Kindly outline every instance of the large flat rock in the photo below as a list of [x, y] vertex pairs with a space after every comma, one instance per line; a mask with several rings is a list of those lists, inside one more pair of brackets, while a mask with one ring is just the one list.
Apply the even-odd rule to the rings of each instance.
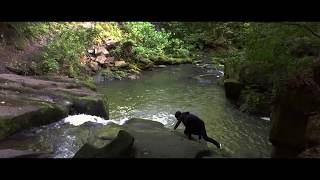
[[0, 149], [0, 158], [50, 158], [53, 156], [50, 153], [42, 152], [22, 151], [24, 150], [5, 149]]
[[99, 116], [108, 119], [108, 105], [107, 98], [103, 95], [97, 93], [92, 85], [73, 79], [61, 77], [22, 76], [13, 74], [0, 74], [0, 140], [1, 140], [21, 130], [35, 126], [38, 126], [48, 124], [60, 120], [70, 114], [86, 113], [86, 114]]
[[[171, 130], [164, 127], [161, 123], [150, 120], [138, 119], [131, 119], [121, 126], [109, 126], [109, 125], [99, 128], [96, 132], [97, 137], [110, 136], [114, 136], [118, 132], [119, 132], [118, 136], [104, 145], [99, 147], [93, 143], [98, 141], [89, 142], [86, 144], [76, 153], [75, 158], [200, 158], [204, 156], [209, 156], [210, 152], [206, 142], [197, 140], [190, 140], [181, 132]], [[121, 132], [127, 135], [125, 136], [121, 136]], [[106, 131], [112, 130], [112, 132], [108, 132]], [[130, 152], [127, 148], [131, 148]]]
[[124, 128], [133, 136], [135, 140], [133, 145], [135, 153], [135, 158], [195, 158], [200, 157], [202, 153], [209, 152], [206, 142], [197, 140], [190, 140], [182, 133], [177, 131], [173, 131], [168, 129], [164, 127], [161, 123], [149, 120], [137, 119], [131, 119], [126, 123]]

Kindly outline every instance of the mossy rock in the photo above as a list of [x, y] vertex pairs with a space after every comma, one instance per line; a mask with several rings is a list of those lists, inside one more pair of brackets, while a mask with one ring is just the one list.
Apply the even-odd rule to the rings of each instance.
[[97, 87], [96, 86], [93, 82], [87, 81], [83, 81], [81, 84], [86, 87], [90, 89], [90, 90], [97, 91]]
[[182, 132], [178, 131], [172, 131], [164, 127], [164, 125], [159, 122], [145, 119], [134, 118], [129, 120], [123, 125], [124, 129], [128, 132], [134, 137], [135, 141], [133, 146], [135, 150], [134, 153], [135, 158], [200, 158], [205, 155], [208, 155], [209, 150], [206, 142], [202, 141], [201, 142], [197, 141], [189, 140]]
[[234, 79], [227, 79], [225, 80], [224, 81], [224, 85], [226, 97], [231, 99], [233, 100], [237, 100], [239, 98], [242, 88], [243, 90], [243, 85], [238, 81]]
[[152, 68], [154, 64], [152, 61], [146, 58], [139, 58], [138, 61], [137, 66], [138, 64], [138, 68], [144, 70]]
[[109, 124], [105, 126], [101, 126], [96, 128], [95, 131], [95, 136], [98, 137], [116, 137], [119, 131], [123, 129], [123, 126], [116, 124], [112, 123], [110, 124]]
[[19, 75], [37, 75], [41, 74], [41, 71], [39, 69], [37, 64], [33, 61], [31, 63], [21, 62], [13, 62], [5, 67], [12, 72]]
[[128, 158], [133, 157], [133, 151], [132, 147], [134, 142], [134, 138], [127, 132], [123, 130], [120, 130], [117, 137], [109, 144], [101, 148], [98, 148], [94, 146], [89, 144], [85, 144], [75, 155], [73, 158]]
[[245, 85], [245, 86], [249, 86], [258, 90], [262, 92], [268, 91], [273, 84], [270, 76], [273, 72], [272, 73], [273, 70], [266, 65], [264, 64], [260, 64], [256, 63], [258, 64], [253, 64], [247, 65], [241, 68], [239, 72], [239, 81]]
[[179, 58], [163, 56], [156, 56], [158, 57], [153, 57], [149, 58], [154, 62], [155, 65], [172, 65], [183, 64], [192, 63], [192, 59], [190, 58]]
[[105, 95], [101, 95], [98, 97], [81, 97], [73, 98], [73, 104], [70, 110], [70, 113], [73, 114], [81, 114], [81, 113], [93, 115], [101, 117], [105, 119], [109, 119], [108, 100], [106, 96]]
[[3, 139], [19, 131], [24, 129], [47, 124], [60, 120], [67, 116], [68, 112], [64, 109], [56, 105], [51, 104], [42, 102], [36, 105], [33, 106], [35, 106], [34, 110], [29, 111], [23, 114], [17, 116], [5, 117], [0, 117], [0, 139]]
[[21, 76], [13, 74], [1, 74], [0, 79], [0, 85], [5, 95], [0, 95], [3, 102], [0, 106], [0, 139], [7, 137], [21, 130], [32, 127], [48, 124], [62, 119], [69, 114], [77, 114], [81, 113], [103, 117], [105, 119], [109, 119], [108, 100], [106, 95], [99, 94], [86, 87], [82, 81], [77, 81], [75, 82], [67, 79], [63, 80], [49, 80], [45, 77], [39, 77]]
[[246, 112], [254, 115], [266, 117], [269, 117], [271, 112], [271, 97], [272, 99], [271, 93], [265, 92], [266, 93], [262, 93], [254, 89], [246, 89], [242, 91], [241, 92], [238, 103], [240, 104], [240, 109], [242, 112]]

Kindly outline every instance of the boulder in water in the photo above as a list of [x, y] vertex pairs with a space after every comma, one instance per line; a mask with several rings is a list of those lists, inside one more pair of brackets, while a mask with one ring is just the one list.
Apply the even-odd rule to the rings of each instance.
[[242, 88], [243, 90], [243, 85], [238, 81], [234, 79], [228, 79], [224, 80], [224, 85], [226, 96], [226, 97], [231, 99], [233, 100], [237, 100], [240, 95]]
[[134, 140], [134, 139], [128, 132], [121, 130], [120, 130], [117, 137], [109, 144], [101, 148], [97, 148], [89, 144], [85, 144], [75, 155], [74, 158], [128, 158], [132, 157], [132, 153], [133, 151], [132, 147]]
[[320, 145], [320, 125], [319, 121], [320, 117], [319, 107], [320, 103], [320, 92], [319, 84], [315, 80], [312, 73], [301, 73], [289, 79], [285, 85], [283, 85], [282, 91], [278, 93], [274, 100], [274, 104], [271, 115], [271, 123], [270, 140], [273, 146], [273, 157], [296, 157], [301, 153], [307, 149]]
[[202, 141], [194, 140], [189, 140], [182, 132], [170, 130], [164, 127], [164, 125], [158, 122], [150, 120], [140, 119], [135, 118], [127, 121], [124, 125], [124, 129], [134, 137], [135, 141], [133, 145], [135, 150], [134, 156], [137, 158], [201, 158], [202, 156], [209, 155], [211, 151], [210, 152], [208, 148], [206, 142]]
[[101, 127], [97, 129], [96, 133], [99, 140], [103, 139], [110, 140], [114, 133], [110, 133], [109, 131], [118, 131], [119, 133], [117, 137], [110, 142], [110, 143], [99, 148], [92, 143], [84, 145], [76, 154], [73, 158], [147, 158], [201, 158], [205, 156], [212, 156], [210, 157], [220, 156], [221, 152], [209, 150], [205, 140], [189, 140], [182, 132], [170, 130], [164, 127], [164, 125], [155, 121], [135, 118], [127, 121], [121, 126], [115, 124], [111, 129], [107, 126]]

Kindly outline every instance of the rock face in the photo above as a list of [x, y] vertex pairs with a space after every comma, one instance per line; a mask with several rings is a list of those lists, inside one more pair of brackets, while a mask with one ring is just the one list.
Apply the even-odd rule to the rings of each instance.
[[239, 81], [232, 79], [228, 79], [224, 80], [224, 85], [226, 96], [226, 97], [231, 99], [233, 100], [237, 100], [240, 95], [241, 91], [243, 87], [243, 86]]
[[183, 133], [176, 131], [172, 131], [164, 127], [161, 123], [149, 120], [139, 119], [130, 119], [122, 126], [118, 128], [120, 129], [118, 136], [110, 143], [99, 149], [91, 145], [87, 144], [80, 149], [75, 156], [75, 158], [89, 158], [93, 157], [110, 158], [117, 158], [121, 157], [126, 158], [130, 157], [137, 158], [200, 158], [210, 154], [210, 152], [205, 141], [189, 140]]
[[75, 155], [74, 158], [128, 158], [132, 157], [132, 147], [134, 140], [134, 139], [128, 132], [121, 130], [120, 129], [118, 136], [109, 144], [99, 149], [89, 144], [85, 144]]
[[315, 76], [318, 72], [316, 64], [313, 70], [305, 73], [300, 73], [295, 77], [289, 80], [288, 81], [284, 89], [279, 93], [274, 102], [274, 105], [272, 109], [271, 123], [272, 123], [270, 135], [270, 140], [273, 145], [273, 157], [297, 157], [301, 153], [306, 150], [320, 145], [320, 108], [320, 85]]
[[49, 80], [45, 77], [28, 77], [11, 74], [0, 74], [0, 97], [1, 101], [0, 106], [0, 140], [10, 136], [10, 135], [26, 128], [48, 124], [60, 120], [70, 114], [84, 113], [103, 117], [108, 120], [108, 110], [106, 97], [96, 93], [92, 89], [92, 87], [81, 82], [75, 82], [74, 80], [66, 78], [52, 78]]
[[[273, 74], [273, 68], [267, 63], [263, 63], [259, 62], [247, 64], [246, 63], [240, 64], [235, 64], [230, 61], [225, 61], [223, 66], [224, 74], [224, 80], [236, 80], [236, 84], [241, 83], [243, 87], [238, 86], [233, 82], [229, 84], [230, 88], [232, 92], [227, 92], [228, 89], [226, 89], [226, 94], [229, 99], [233, 100], [237, 107], [243, 112], [249, 113], [253, 115], [270, 117], [271, 110], [272, 92], [273, 83], [272, 78], [274, 78], [269, 75]], [[239, 94], [239, 88], [243, 90]], [[223, 63], [219, 61], [215, 62]], [[219, 84], [223, 84], [220, 81]]]
[[[91, 74], [97, 74], [100, 70], [103, 71], [109, 69], [116, 71], [121, 68], [126, 68], [130, 65], [122, 59], [118, 57], [113, 56], [110, 50], [117, 48], [120, 44], [112, 39], [108, 39], [103, 41], [103, 43], [98, 45], [94, 45], [87, 50], [87, 55], [81, 60], [83, 65], [84, 63], [85, 65], [85, 69]], [[131, 49], [130, 52], [131, 54]]]
[[205, 153], [210, 151], [209, 150], [205, 142], [201, 142], [189, 140], [185, 135], [180, 132], [171, 131], [165, 128], [161, 123], [153, 121], [140, 119], [130, 119], [125, 125], [126, 130], [135, 138], [134, 148], [135, 150], [135, 157], [138, 158], [196, 158]]

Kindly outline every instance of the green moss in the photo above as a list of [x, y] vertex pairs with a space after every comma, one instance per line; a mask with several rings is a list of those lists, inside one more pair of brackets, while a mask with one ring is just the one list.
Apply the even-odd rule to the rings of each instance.
[[124, 71], [118, 70], [114, 72], [114, 74], [116, 78], [121, 79], [127, 76], [127, 73]]
[[152, 57], [150, 58], [154, 63], [158, 65], [162, 64], [167, 65], [172, 65], [181, 64], [192, 63], [192, 59], [190, 58], [179, 58], [164, 56], [159, 56], [155, 57]]
[[119, 125], [115, 124], [108, 124], [110, 125], [98, 127], [95, 131], [95, 136], [100, 137], [116, 137], [119, 131], [123, 129], [123, 127]]
[[131, 73], [140, 74], [141, 69], [135, 64], [129, 64], [129, 68], [128, 72]]
[[36, 103], [34, 104], [38, 104], [39, 108], [38, 110], [34, 111], [24, 114], [20, 115], [21, 116], [8, 117], [0, 119], [0, 139], [2, 139], [11, 135], [21, 130], [32, 127], [37, 126], [48, 124], [62, 119], [62, 118], [66, 117], [68, 113], [67, 110], [55, 105], [47, 103]]
[[97, 87], [96, 86], [92, 81], [88, 80], [84, 81], [81, 83], [86, 87], [90, 89], [90, 90], [97, 91]]

